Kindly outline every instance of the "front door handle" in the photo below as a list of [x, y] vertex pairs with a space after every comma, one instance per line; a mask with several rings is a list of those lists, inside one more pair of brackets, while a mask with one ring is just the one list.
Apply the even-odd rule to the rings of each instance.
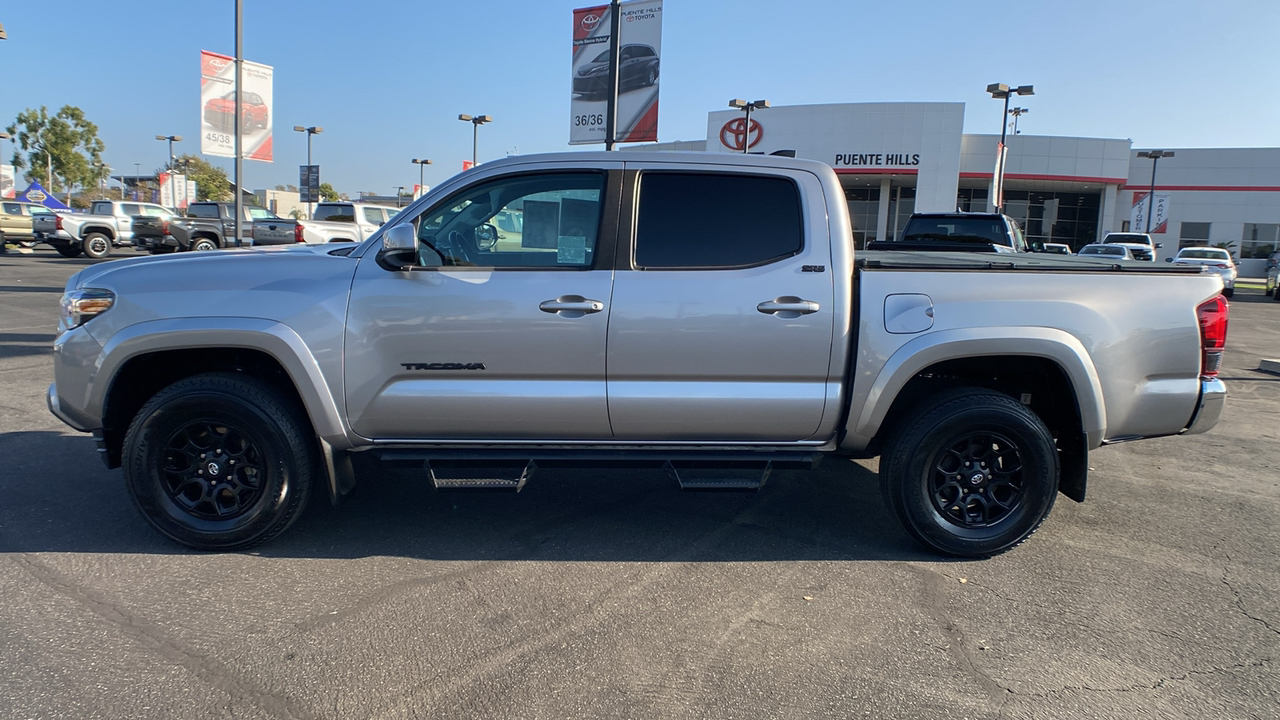
[[771, 301], [760, 302], [757, 306], [757, 310], [762, 313], [771, 314], [784, 318], [795, 318], [801, 315], [819, 312], [820, 306], [818, 302], [804, 300], [794, 296], [783, 296]]
[[589, 299], [579, 295], [564, 295], [554, 300], [548, 300], [540, 303], [539, 309], [548, 313], [557, 313], [563, 317], [582, 317], [583, 315], [601, 312], [604, 308], [604, 304], [600, 301]]

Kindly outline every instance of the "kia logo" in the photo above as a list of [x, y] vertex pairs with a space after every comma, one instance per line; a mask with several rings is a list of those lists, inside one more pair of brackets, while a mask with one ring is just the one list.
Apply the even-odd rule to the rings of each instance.
[[581, 21], [581, 26], [584, 30], [588, 31], [592, 30], [600, 23], [602, 18], [593, 13], [584, 16]]
[[725, 123], [720, 132], [720, 140], [723, 145], [731, 150], [740, 151], [754, 147], [759, 143], [763, 136], [762, 126], [756, 119], [751, 119], [749, 127], [745, 118], [735, 118]]

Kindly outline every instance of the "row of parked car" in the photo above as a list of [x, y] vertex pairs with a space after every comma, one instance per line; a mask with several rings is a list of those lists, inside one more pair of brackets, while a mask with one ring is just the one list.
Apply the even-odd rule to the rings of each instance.
[[157, 204], [128, 201], [94, 201], [88, 213], [57, 213], [40, 204], [12, 201], [0, 203], [3, 214], [0, 225], [5, 241], [30, 246], [44, 242], [66, 257], [104, 258], [117, 247], [130, 247], [156, 254], [180, 251], [205, 251], [238, 246], [363, 241], [398, 212], [399, 208], [356, 202], [325, 202], [317, 205], [312, 219], [300, 220], [281, 218], [265, 208], [243, 204], [238, 244], [235, 229], [235, 204], [226, 202], [192, 202], [184, 216]]

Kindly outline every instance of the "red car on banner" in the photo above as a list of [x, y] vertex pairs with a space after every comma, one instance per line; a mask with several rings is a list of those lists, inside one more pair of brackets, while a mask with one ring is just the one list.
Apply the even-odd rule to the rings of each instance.
[[[203, 117], [206, 123], [228, 132], [233, 128], [235, 113], [235, 93], [232, 91], [208, 101], [204, 106]], [[247, 134], [255, 128], [268, 128], [268, 107], [259, 94], [245, 91], [242, 102], [242, 111], [241, 134]]]

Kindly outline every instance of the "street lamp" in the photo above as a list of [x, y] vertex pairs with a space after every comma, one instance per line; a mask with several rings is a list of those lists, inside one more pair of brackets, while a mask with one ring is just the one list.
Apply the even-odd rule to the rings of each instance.
[[1015, 136], [1020, 133], [1017, 128], [1019, 117], [1023, 114], [1030, 113], [1028, 108], [1015, 107], [1010, 109], [1008, 113], [1014, 116], [1013, 125], [1013, 133]]
[[1004, 119], [1009, 113], [1009, 98], [1013, 95], [1034, 95], [1034, 89], [1032, 85], [1024, 85], [1011, 88], [1008, 84], [997, 83], [988, 85], [986, 90], [994, 99], [1004, 99], [1004, 111], [1002, 115], [1002, 127], [1000, 144], [998, 148], [998, 171], [996, 179], [995, 206], [996, 212], [1003, 212], [1004, 198], [1003, 194], [1005, 163], [1007, 154], [1005, 149], [1007, 125]]
[[319, 189], [310, 189], [311, 175], [311, 167], [312, 163], [311, 156], [311, 141], [313, 135], [323, 132], [323, 127], [314, 127], [294, 126], [293, 130], [299, 132], [305, 132], [307, 135], [307, 175], [308, 219], [312, 214], [312, 201], [313, 193]]
[[1152, 220], [1154, 213], [1154, 204], [1156, 173], [1156, 169], [1159, 159], [1163, 157], [1175, 157], [1175, 151], [1155, 150], [1150, 151], [1141, 151], [1137, 153], [1138, 157], [1152, 159], [1152, 171], [1149, 195], [1149, 208], [1146, 223], [1146, 233], [1150, 234], [1152, 227]]
[[396, 197], [397, 207], [401, 207], [401, 202], [400, 198], [401, 198], [403, 194], [404, 186], [396, 186]]
[[99, 181], [100, 198], [105, 200], [105, 184], [104, 173], [107, 165], [100, 161], [92, 162], [92, 166], [98, 169]]
[[458, 119], [465, 122], [471, 122], [473, 125], [473, 155], [472, 166], [474, 167], [477, 163], [478, 126], [493, 121], [492, 116], [484, 115], [473, 116], [465, 114], [459, 114]]
[[423, 174], [424, 166], [432, 164], [431, 159], [412, 159], [411, 163], [419, 165], [420, 171], [419, 193], [424, 192], [424, 176]]
[[178, 207], [176, 191], [176, 180], [174, 170], [174, 164], [173, 143], [181, 141], [183, 137], [175, 135], [156, 135], [154, 139], [162, 141], [168, 141], [169, 159], [169, 176], [171, 188], [171, 200], [173, 209], [176, 211]]
[[751, 119], [751, 113], [753, 109], [765, 109], [770, 107], [769, 101], [765, 100], [758, 100], [751, 103], [741, 99], [734, 99], [729, 102], [729, 107], [745, 111], [745, 116], [743, 130], [743, 153], [746, 154], [750, 145]]

